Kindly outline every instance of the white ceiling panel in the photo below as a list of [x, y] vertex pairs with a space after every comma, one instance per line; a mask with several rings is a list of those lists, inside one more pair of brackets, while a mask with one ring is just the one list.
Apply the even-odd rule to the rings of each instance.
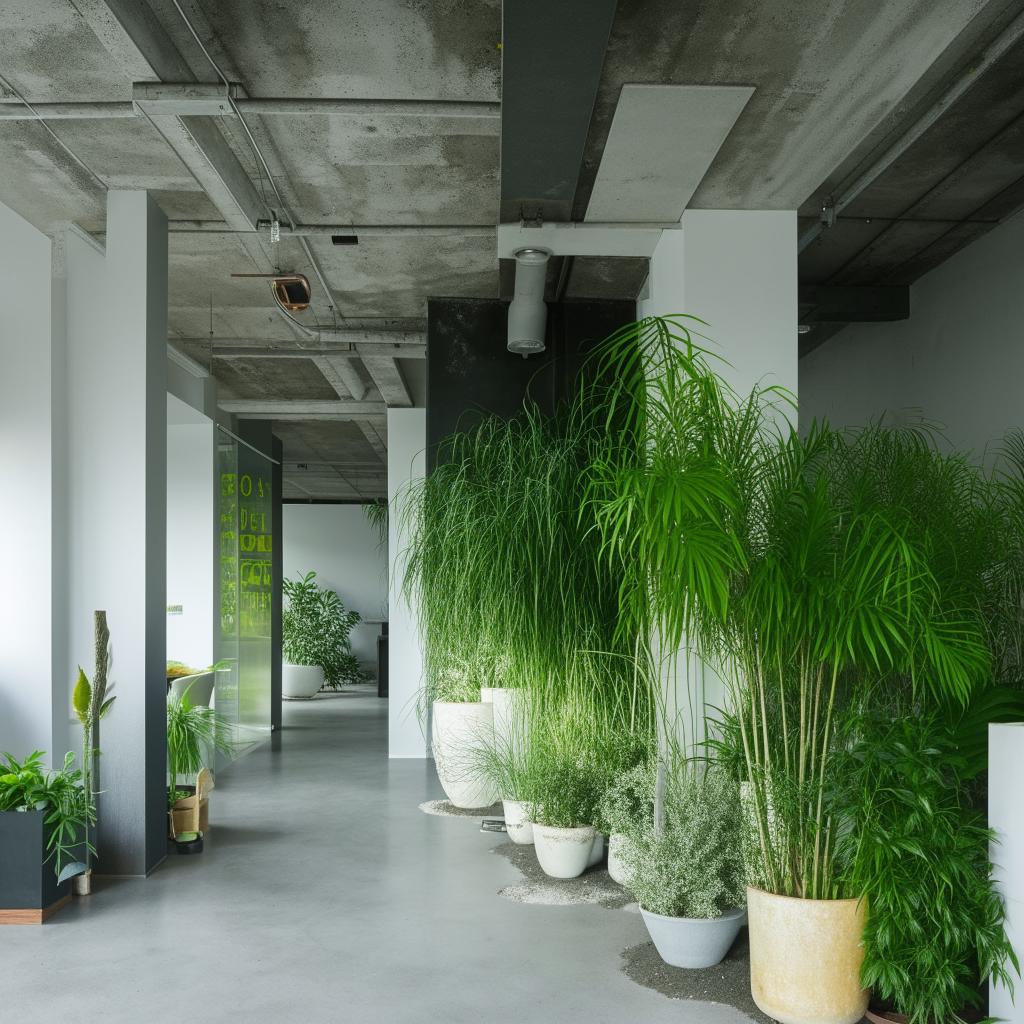
[[624, 85], [620, 95], [585, 217], [586, 221], [611, 222], [658, 222], [678, 220], [755, 89], [743, 86]]

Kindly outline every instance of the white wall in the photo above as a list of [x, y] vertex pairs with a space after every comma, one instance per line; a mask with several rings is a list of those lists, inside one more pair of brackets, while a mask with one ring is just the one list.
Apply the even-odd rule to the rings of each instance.
[[[347, 608], [357, 611], [364, 618], [386, 619], [388, 603], [386, 554], [375, 531], [368, 521], [362, 505], [318, 504], [290, 504], [284, 504], [282, 539], [283, 577], [293, 579], [299, 574], [316, 571], [319, 584], [337, 592]], [[376, 646], [381, 626], [361, 622], [352, 632], [353, 652], [368, 670], [376, 672]]]
[[1017, 217], [986, 235], [919, 280], [911, 289], [911, 319], [887, 324], [851, 325], [800, 361], [801, 429], [805, 429], [814, 418], [828, 418], [834, 427], [858, 425], [889, 411], [897, 422], [922, 415], [941, 424], [951, 445], [979, 453], [1011, 428], [1024, 425], [1024, 217]]
[[66, 745], [66, 728], [59, 729], [55, 750], [54, 720], [62, 717], [52, 701], [51, 637], [53, 626], [53, 573], [52, 540], [53, 479], [52, 472], [53, 417], [63, 398], [54, 392], [54, 354], [51, 342], [51, 240], [0, 203], [0, 276], [8, 296], [0, 323], [0, 483], [5, 493], [0, 519], [4, 547], [3, 584], [0, 588], [0, 749], [19, 757], [41, 748], [60, 762]]
[[170, 394], [167, 398], [168, 414], [167, 459], [167, 605], [181, 605], [181, 614], [166, 614], [167, 657], [195, 667], [206, 667], [214, 662], [215, 520], [215, 427], [210, 419]]
[[423, 658], [415, 604], [407, 603], [401, 593], [405, 559], [406, 539], [400, 530], [407, 486], [413, 481], [421, 480], [425, 476], [426, 409], [388, 409], [389, 580], [390, 599], [389, 654], [389, 757], [428, 757], [426, 739], [417, 716], [417, 704], [423, 684]]

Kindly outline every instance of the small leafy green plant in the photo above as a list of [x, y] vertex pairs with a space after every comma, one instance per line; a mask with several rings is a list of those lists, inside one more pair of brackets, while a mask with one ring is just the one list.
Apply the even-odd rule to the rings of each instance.
[[350, 636], [352, 628], [362, 619], [357, 612], [347, 610], [336, 592], [320, 587], [316, 582], [316, 572], [309, 572], [295, 580], [284, 579], [282, 586], [287, 605], [283, 613], [283, 657], [290, 664], [323, 667], [326, 686], [337, 689], [347, 682], [356, 682], [366, 677], [351, 650]]
[[654, 821], [655, 765], [653, 759], [647, 759], [618, 775], [606, 790], [599, 804], [599, 823], [601, 830], [611, 834], [622, 834], [630, 837], [651, 830]]
[[167, 700], [167, 741], [169, 782], [168, 793], [168, 807], [188, 794], [177, 789], [178, 776], [197, 774], [205, 765], [205, 758], [215, 750], [229, 755], [233, 749], [226, 720], [212, 708], [200, 705], [192, 706], [186, 693], [179, 697], [170, 696]]
[[671, 766], [666, 776], [664, 820], [657, 829], [652, 822], [631, 834], [631, 842], [623, 849], [629, 888], [645, 910], [666, 916], [714, 919], [729, 910], [745, 905], [745, 879], [741, 838], [742, 828], [738, 785], [723, 772], [710, 766], [705, 772], [686, 762]]
[[933, 715], [912, 715], [892, 721], [878, 714], [859, 717], [851, 728], [856, 735], [843, 762], [842, 804], [849, 809], [849, 827], [839, 851], [852, 889], [868, 900], [869, 913], [864, 938], [863, 984], [915, 1024], [960, 1024], [964, 1010], [982, 1003], [981, 984], [991, 976], [1012, 987], [1011, 971], [1019, 973], [1018, 960], [1004, 933], [1004, 907], [992, 880], [988, 851], [993, 836], [980, 814], [966, 805], [962, 777], [967, 764], [952, 733]]
[[62, 769], [47, 772], [43, 764], [43, 752], [35, 751], [21, 762], [6, 753], [0, 757], [0, 811], [40, 811], [44, 813], [44, 822], [47, 832], [47, 861], [53, 859], [58, 883], [86, 870], [86, 865], [77, 859], [82, 849], [94, 854], [88, 838], [88, 828], [95, 820], [94, 810], [85, 788], [81, 771], [74, 767], [74, 753], [66, 753]]

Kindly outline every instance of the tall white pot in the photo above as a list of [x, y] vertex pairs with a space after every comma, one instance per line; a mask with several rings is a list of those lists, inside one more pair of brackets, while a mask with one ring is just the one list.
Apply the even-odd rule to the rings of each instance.
[[450, 802], [459, 808], [470, 809], [489, 807], [498, 801], [499, 795], [493, 783], [481, 774], [474, 763], [476, 751], [494, 743], [493, 706], [490, 702], [460, 703], [435, 701], [433, 705], [432, 728], [432, 745], [438, 777]]
[[525, 747], [526, 737], [525, 691], [513, 688], [481, 687], [481, 702], [492, 704], [494, 733], [496, 748], [501, 751], [519, 751]]

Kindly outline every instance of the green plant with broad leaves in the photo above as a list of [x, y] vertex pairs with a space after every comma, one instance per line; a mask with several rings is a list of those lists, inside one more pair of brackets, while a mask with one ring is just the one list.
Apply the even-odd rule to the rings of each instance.
[[95, 822], [95, 812], [80, 770], [74, 767], [74, 753], [67, 752], [61, 770], [48, 771], [43, 762], [43, 752], [35, 751], [20, 762], [5, 752], [0, 759], [0, 811], [28, 812], [39, 811], [43, 813], [46, 832], [46, 860], [53, 859], [58, 883], [86, 870], [86, 864], [78, 858], [83, 851], [93, 853], [87, 830]]
[[351, 650], [350, 636], [352, 629], [361, 619], [358, 613], [346, 609], [338, 594], [316, 584], [316, 572], [309, 572], [295, 580], [285, 579], [281, 585], [287, 603], [283, 613], [282, 631], [284, 660], [291, 664], [323, 667], [326, 686], [336, 690], [347, 682], [356, 682], [366, 678]]
[[877, 714], [857, 716], [850, 724], [847, 748], [840, 755], [841, 805], [852, 810], [837, 851], [852, 891], [867, 894], [869, 910], [864, 938], [863, 984], [912, 1024], [963, 1022], [962, 1012], [983, 1002], [978, 980], [992, 976], [1011, 988], [1020, 966], [1004, 932], [1005, 909], [991, 877], [988, 849], [994, 835], [985, 827], [983, 814], [966, 804], [965, 776], [973, 771], [954, 732], [937, 715], [912, 714], [898, 717]]
[[168, 791], [168, 807], [189, 794], [177, 788], [179, 776], [196, 774], [207, 765], [207, 761], [216, 751], [229, 755], [233, 750], [229, 723], [213, 709], [207, 706], [190, 704], [187, 691], [180, 696], [169, 696], [167, 700], [166, 721], [169, 786]]
[[738, 783], [721, 770], [679, 760], [672, 763], [666, 772], [663, 818], [657, 826], [648, 819], [630, 833], [630, 842], [622, 848], [628, 888], [645, 910], [670, 917], [713, 918], [745, 905], [745, 873], [742, 852], [742, 824]]

